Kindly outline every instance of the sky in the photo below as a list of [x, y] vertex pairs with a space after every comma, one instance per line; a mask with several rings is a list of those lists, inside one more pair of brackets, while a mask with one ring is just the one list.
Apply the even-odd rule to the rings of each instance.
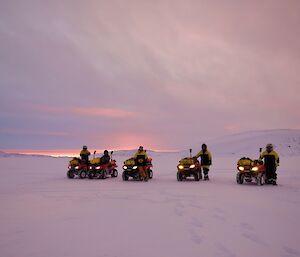
[[291, 128], [299, 130], [300, 88], [300, 0], [228, 0], [224, 1], [204, 0], [167, 1], [65, 0], [37, 1], [0, 0], [0, 150], [13, 149], [80, 149], [84, 144], [93, 149], [131, 149], [143, 144], [147, 149], [172, 150], [188, 148], [191, 144], [224, 135], [251, 130]]

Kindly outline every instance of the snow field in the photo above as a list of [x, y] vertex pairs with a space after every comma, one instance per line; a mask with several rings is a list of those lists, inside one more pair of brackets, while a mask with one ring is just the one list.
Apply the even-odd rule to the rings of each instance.
[[0, 158], [1, 166], [0, 195], [1, 210], [0, 219], [0, 257], [54, 257], [58, 256], [71, 257], [89, 256], [94, 257], [189, 257], [204, 256], [223, 257], [256, 256], [289, 257], [300, 256], [300, 248], [299, 244], [300, 232], [299, 216], [300, 212], [300, 175], [298, 169], [299, 157], [282, 157], [278, 178], [279, 186], [236, 185], [235, 179], [237, 157], [214, 158], [209, 181], [196, 181], [176, 182], [176, 166], [181, 156], [177, 154], [158, 154], [153, 156], [154, 178], [149, 183], [132, 181], [124, 182], [121, 178], [122, 164], [126, 157], [117, 157], [119, 174], [118, 178], [105, 180], [67, 179], [66, 174], [68, 159], [62, 158]]

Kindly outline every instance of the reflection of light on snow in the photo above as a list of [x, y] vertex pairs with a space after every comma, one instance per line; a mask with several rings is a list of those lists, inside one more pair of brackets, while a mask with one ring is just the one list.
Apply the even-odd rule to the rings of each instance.
[[49, 154], [49, 156], [54, 157], [78, 157], [78, 154], [71, 154], [67, 153], [64, 153], [60, 154]]

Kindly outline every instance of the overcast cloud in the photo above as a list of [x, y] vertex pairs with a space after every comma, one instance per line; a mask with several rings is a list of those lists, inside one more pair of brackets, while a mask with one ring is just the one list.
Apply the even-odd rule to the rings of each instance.
[[134, 148], [141, 144], [154, 149], [185, 149], [194, 142], [218, 136], [247, 130], [289, 128], [299, 128], [300, 90], [300, 2], [289, 0], [260, 1], [256, 0], [232, 1], [178, 1], [57, 1], [13, 1], [0, 1], [0, 140], [2, 149], [25, 149], [77, 148], [84, 144], [96, 148]]

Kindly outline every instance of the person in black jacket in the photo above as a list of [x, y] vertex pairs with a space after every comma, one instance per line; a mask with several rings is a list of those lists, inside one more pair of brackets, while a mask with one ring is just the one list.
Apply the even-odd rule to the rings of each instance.
[[266, 168], [266, 183], [277, 185], [277, 175], [276, 171], [278, 166], [279, 166], [279, 156], [277, 152], [273, 150], [274, 148], [272, 144], [267, 144], [266, 149], [264, 152], [262, 152], [259, 158], [259, 160], [264, 160], [264, 164]]
[[203, 171], [204, 176], [204, 180], [209, 180], [209, 178], [208, 174], [210, 166], [212, 163], [212, 157], [211, 153], [207, 150], [207, 146], [206, 144], [202, 144], [202, 150], [195, 156], [193, 157], [197, 159], [197, 158], [201, 157], [201, 167]]
[[109, 154], [107, 150], [106, 151], [105, 149], [104, 154], [100, 159], [100, 163], [103, 164], [108, 164], [110, 162], [110, 158]]

